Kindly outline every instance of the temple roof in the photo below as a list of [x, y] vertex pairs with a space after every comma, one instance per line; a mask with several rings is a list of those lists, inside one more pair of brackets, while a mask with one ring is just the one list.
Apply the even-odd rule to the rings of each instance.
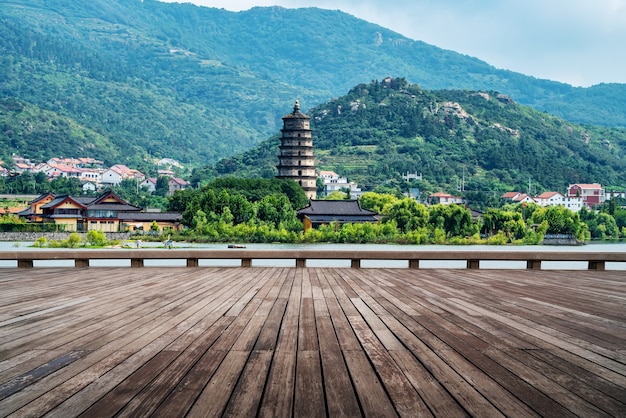
[[314, 215], [318, 216], [320, 215], [343, 216], [377, 216], [376, 212], [371, 211], [361, 208], [359, 202], [356, 200], [311, 200], [309, 205], [297, 212], [298, 216], [305, 215]]

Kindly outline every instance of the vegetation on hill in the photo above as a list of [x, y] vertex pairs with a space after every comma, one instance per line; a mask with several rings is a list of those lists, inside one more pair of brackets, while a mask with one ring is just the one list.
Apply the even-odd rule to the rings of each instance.
[[[520, 103], [530, 105], [572, 121], [609, 126], [626, 126], [626, 85], [610, 84], [581, 88], [496, 69], [483, 61], [425, 44], [338, 11], [270, 7], [235, 13], [218, 9], [149, 0], [98, 0], [69, 2], [64, 0], [26, 0], [0, 3], [0, 98], [13, 100], [0, 102], [2, 158], [14, 151], [37, 160], [58, 155], [57, 147], [69, 156], [88, 146], [107, 163], [126, 163], [146, 155], [173, 157], [183, 162], [210, 163], [247, 150], [278, 131], [280, 118], [297, 97], [306, 108], [328, 101], [358, 83], [390, 75], [404, 78], [427, 89], [461, 89], [503, 92]], [[25, 109], [18, 119], [15, 115], [14, 104]], [[22, 123], [32, 126], [34, 134], [25, 132]]]
[[[324, 170], [333, 170], [358, 183], [365, 191], [381, 185], [396, 187], [403, 183], [402, 174], [415, 172], [423, 174], [423, 180], [404, 185], [420, 188], [426, 194], [441, 190], [458, 194], [457, 186], [462, 186], [464, 195], [471, 203], [480, 202], [483, 208], [494, 204], [503, 192], [514, 190], [526, 191], [530, 180], [532, 193], [550, 190], [563, 192], [569, 183], [601, 183], [605, 186], [625, 187], [626, 183], [626, 130], [577, 125], [517, 103], [501, 93], [453, 90], [427, 91], [402, 79], [385, 79], [355, 86], [347, 95], [330, 101], [311, 110], [317, 168]], [[244, 154], [221, 161], [214, 168], [215, 175], [273, 176], [279, 141], [274, 137]]]

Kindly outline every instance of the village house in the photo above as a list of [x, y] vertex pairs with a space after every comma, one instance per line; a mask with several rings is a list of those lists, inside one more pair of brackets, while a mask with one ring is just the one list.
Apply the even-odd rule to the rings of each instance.
[[581, 197], [573, 197], [565, 196], [558, 192], [546, 192], [534, 197], [534, 201], [540, 206], [544, 207], [553, 206], [562, 206], [567, 208], [573, 212], [578, 212], [582, 208], [583, 204]]
[[430, 196], [431, 203], [436, 204], [441, 204], [445, 205], [454, 204], [464, 204], [464, 199], [458, 196], [454, 196], [443, 192], [436, 192]]
[[155, 221], [160, 229], [167, 228], [178, 230], [182, 227], [180, 222], [182, 217], [181, 213], [165, 212], [145, 212], [139, 207], [130, 204], [111, 191], [107, 191], [97, 197], [44, 194], [29, 203], [29, 207], [18, 214], [30, 222], [37, 223], [53, 223], [61, 230], [83, 232], [90, 230], [97, 230], [105, 232], [121, 232], [137, 230], [150, 230]]
[[591, 184], [569, 184], [567, 191], [567, 197], [581, 197], [583, 200], [583, 205], [590, 209], [599, 205], [606, 201], [605, 189], [599, 183], [595, 183]]
[[327, 225], [334, 222], [340, 224], [349, 223], [378, 222], [378, 217], [376, 212], [371, 211], [361, 208], [358, 200], [310, 200], [309, 206], [297, 211], [297, 216], [303, 223], [305, 232], [312, 228], [316, 228], [322, 225]]
[[358, 199], [362, 195], [362, 191], [355, 182], [349, 182], [346, 177], [341, 177], [336, 173], [332, 171], [325, 171], [321, 170], [319, 176], [323, 180], [324, 188], [324, 194], [326, 196], [335, 191], [347, 191], [349, 194], [349, 198], [354, 199]]
[[156, 189], [157, 178], [146, 178], [140, 183], [140, 187], [145, 187], [149, 193], [153, 193]]
[[189, 182], [186, 181], [180, 178], [174, 177], [173, 177], [169, 179], [169, 188], [168, 195], [173, 195], [176, 191], [181, 190], [183, 190], [189, 187]]
[[502, 199], [509, 200], [513, 203], [536, 203], [533, 197], [525, 193], [515, 192], [507, 192], [501, 196]]
[[115, 186], [121, 183], [123, 179], [133, 178], [141, 181], [145, 179], [145, 175], [139, 171], [134, 169], [131, 169], [124, 165], [120, 164], [116, 164], [104, 172], [102, 176], [101, 184], [105, 186]]

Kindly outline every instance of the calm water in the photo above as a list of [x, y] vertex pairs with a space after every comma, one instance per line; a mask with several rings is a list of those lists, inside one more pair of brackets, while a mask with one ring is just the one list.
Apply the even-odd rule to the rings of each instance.
[[[447, 250], [462, 251], [525, 251], [548, 252], [556, 251], [577, 252], [626, 252], [626, 243], [594, 243], [580, 246], [493, 246], [483, 245], [461, 246], [428, 245], [416, 246], [409, 245], [353, 244], [246, 244], [246, 249], [307, 249], [330, 250], [336, 249], [347, 250], [370, 250], [387, 251], [400, 250], [443, 251]], [[483, 261], [480, 268], [517, 269], [526, 269], [526, 261]], [[587, 269], [587, 262], [542, 262], [542, 269], [568, 269], [583, 270]], [[434, 261], [420, 261], [420, 268], [465, 268], [465, 261]], [[362, 267], [374, 267], [403, 268], [408, 266], [406, 261], [363, 260]], [[314, 267], [350, 267], [350, 260], [307, 260], [307, 266]], [[0, 251], [29, 251], [34, 249], [31, 242], [0, 242]], [[227, 244], [201, 244], [175, 243], [173, 251], [180, 248], [227, 249]], [[34, 261], [34, 267], [73, 267], [73, 260]], [[253, 260], [253, 266], [295, 266], [295, 260]], [[95, 267], [102, 266], [113, 266], [130, 267], [130, 260], [90, 260], [91, 265]], [[145, 260], [145, 266], [185, 266], [186, 260]], [[200, 266], [239, 266], [240, 260], [199, 260]], [[607, 270], [626, 270], [626, 263], [609, 263], [605, 264]], [[0, 267], [16, 267], [16, 261], [0, 261]], [[143, 243], [141, 248], [162, 247], [163, 243]]]

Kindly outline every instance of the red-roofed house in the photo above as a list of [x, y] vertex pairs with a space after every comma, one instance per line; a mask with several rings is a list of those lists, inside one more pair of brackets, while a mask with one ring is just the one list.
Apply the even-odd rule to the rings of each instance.
[[521, 195], [523, 194], [519, 192], [507, 192], [500, 197], [503, 199], [512, 200], [516, 198]]
[[565, 196], [558, 192], [544, 192], [534, 198], [535, 202], [539, 205], [543, 207], [552, 206], [562, 206], [567, 208], [574, 212], [578, 212], [581, 208], [583, 203], [581, 197], [573, 197]]
[[168, 194], [173, 195], [175, 191], [179, 190], [183, 190], [187, 188], [189, 186], [189, 182], [186, 181], [180, 178], [172, 177], [169, 181], [169, 190]]
[[437, 192], [432, 194], [430, 198], [433, 203], [437, 203], [445, 205], [454, 204], [463, 204], [464, 200], [460, 196], [455, 196], [442, 192]]
[[567, 191], [567, 197], [581, 197], [583, 200], [583, 204], [588, 208], [592, 208], [599, 205], [605, 201], [606, 199], [605, 189], [598, 183], [591, 184], [570, 184]]
[[153, 193], [156, 189], [157, 178], [146, 178], [141, 184], [140, 182], [140, 187], [146, 187], [148, 191], [148, 192]]
[[144, 174], [137, 170], [128, 168], [127, 166], [120, 164], [116, 164], [102, 174], [102, 178], [101, 183], [104, 185], [109, 185], [114, 186], [118, 184], [123, 180], [129, 178], [133, 178], [137, 179], [141, 181], [145, 178]]

